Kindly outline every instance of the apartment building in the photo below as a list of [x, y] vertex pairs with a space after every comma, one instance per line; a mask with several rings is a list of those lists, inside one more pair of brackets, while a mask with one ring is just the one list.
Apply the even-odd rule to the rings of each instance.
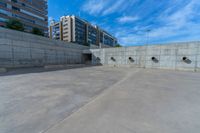
[[49, 28], [49, 33], [52, 33], [48, 35], [50, 36], [49, 37], [53, 39], [59, 40], [63, 40], [62, 29], [61, 31], [62, 26], [61, 22], [58, 22], [52, 21]]
[[113, 37], [111, 34], [104, 30], [100, 29], [99, 28], [99, 32], [100, 36], [99, 41], [101, 45], [111, 46], [112, 47], [116, 46], [118, 42], [117, 39], [118, 38]]
[[[115, 46], [117, 43], [117, 39], [110, 34], [104, 30], [101, 29], [97, 26], [95, 26], [91, 24], [85, 20], [80, 18], [81, 17], [73, 16], [64, 16], [60, 18], [60, 29], [57, 28], [58, 32], [62, 33], [59, 39], [65, 41], [70, 42], [74, 42], [82, 45], [91, 46], [96, 46], [98, 47], [104, 45], [111, 47]], [[53, 37], [55, 33], [50, 30], [50, 38], [55, 39]], [[51, 29], [55, 25], [53, 24], [48, 28]]]
[[88, 23], [87, 26], [87, 34], [88, 32], [87, 36], [87, 40], [88, 44], [97, 45], [98, 46], [100, 42], [99, 39], [99, 31], [97, 26], [94, 26]]
[[69, 42], [72, 42], [72, 38], [73, 38], [72, 34], [73, 32], [71, 26], [72, 28], [72, 22], [71, 17], [67, 16], [64, 16], [60, 18], [60, 22], [61, 26], [60, 24], [62, 35], [62, 39], [61, 40]]
[[0, 0], [0, 26], [5, 26], [5, 22], [9, 19], [14, 18], [19, 19], [23, 24], [26, 32], [31, 32], [34, 27], [39, 29], [45, 33], [46, 35], [48, 32], [48, 15], [47, 4], [47, 0]]

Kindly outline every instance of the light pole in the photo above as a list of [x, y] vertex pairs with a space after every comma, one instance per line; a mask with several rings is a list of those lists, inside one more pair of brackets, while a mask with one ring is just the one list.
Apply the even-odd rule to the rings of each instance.
[[149, 42], [149, 35], [151, 31], [152, 30], [149, 29], [145, 30], [146, 34], [146, 42], [145, 55], [145, 61], [144, 68], [146, 68], [147, 55], [147, 51]]
[[146, 31], [145, 29], [146, 35], [146, 43], [147, 47], [149, 43], [149, 37], [150, 39], [149, 35], [151, 31], [152, 30], [148, 29]]

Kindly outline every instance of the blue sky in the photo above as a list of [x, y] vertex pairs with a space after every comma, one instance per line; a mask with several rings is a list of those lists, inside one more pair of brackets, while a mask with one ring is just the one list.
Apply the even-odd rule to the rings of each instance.
[[[60, 16], [72, 14], [79, 16], [91, 22], [92, 24], [97, 25], [111, 33], [118, 38], [120, 44], [124, 46], [142, 45], [148, 42], [153, 44], [173, 42], [192, 41], [200, 40], [200, 0], [49, 0], [49, 20], [54, 19], [58, 21]], [[150, 30], [150, 32], [146, 31]]]

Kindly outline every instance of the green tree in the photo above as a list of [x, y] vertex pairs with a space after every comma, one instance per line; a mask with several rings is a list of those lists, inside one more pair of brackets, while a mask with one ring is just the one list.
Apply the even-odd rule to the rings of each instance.
[[119, 44], [118, 44], [114, 47], [123, 47]]
[[37, 35], [44, 36], [44, 32], [37, 28], [33, 28], [31, 33]]
[[86, 46], [90, 46], [90, 43], [86, 42], [83, 44]]
[[9, 19], [6, 23], [6, 28], [12, 29], [20, 31], [24, 31], [24, 26], [19, 20], [15, 19]]

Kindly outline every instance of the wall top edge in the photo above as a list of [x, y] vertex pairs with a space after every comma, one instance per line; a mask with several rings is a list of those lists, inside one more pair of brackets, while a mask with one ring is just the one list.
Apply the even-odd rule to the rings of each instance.
[[90, 49], [93, 50], [104, 50], [104, 49], [109, 50], [116, 49], [114, 50], [121, 49], [133, 48], [137, 48], [152, 47], [159, 47], [157, 46], [161, 47], [165, 47], [169, 46], [167, 47], [174, 46], [189, 45], [193, 44], [198, 45], [200, 45], [200, 41], [188, 41], [184, 42], [175, 42], [171, 43], [159, 44], [151, 44], [147, 45], [135, 46], [128, 46], [122, 47], [108, 48], [94, 49]]

